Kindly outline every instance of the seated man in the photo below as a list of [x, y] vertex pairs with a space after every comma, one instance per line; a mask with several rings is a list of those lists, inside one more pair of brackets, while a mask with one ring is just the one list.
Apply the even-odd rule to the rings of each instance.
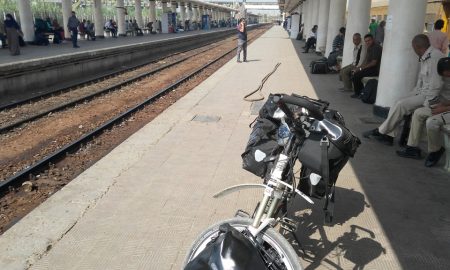
[[111, 18], [110, 20], [105, 23], [105, 28], [104, 26], [105, 30], [106, 30], [111, 32], [111, 36], [115, 38], [117, 37], [117, 29], [115, 25], [115, 24]]
[[80, 23], [78, 27], [80, 38], [85, 39], [86, 37], [86, 21], [84, 18]]
[[437, 62], [445, 56], [438, 50], [432, 47], [427, 36], [423, 34], [419, 34], [414, 37], [412, 41], [412, 46], [415, 52], [419, 56], [420, 68], [417, 83], [410, 96], [400, 100], [390, 109], [387, 119], [382, 124], [379, 128], [362, 133], [364, 137], [369, 138], [374, 137], [379, 141], [388, 145], [392, 145], [396, 129], [398, 125], [402, 120], [404, 116], [410, 114], [415, 110], [423, 106], [428, 106], [428, 101], [438, 96], [443, 84], [442, 80], [437, 71]]
[[86, 23], [85, 29], [87, 37], [87, 40], [90, 40], [95, 41], [96, 37], [95, 36], [95, 30], [94, 25], [89, 19]]
[[330, 69], [338, 71], [340, 68], [337, 67], [337, 57], [343, 55], [344, 44], [345, 34], [345, 27], [341, 27], [339, 30], [339, 34], [334, 38], [332, 45], [332, 50], [329, 55], [328, 58], [328, 65]]
[[130, 21], [126, 20], [125, 23], [125, 28], [126, 34], [129, 33], [131, 33], [131, 35], [134, 35], [134, 31], [131, 19]]
[[135, 32], [135, 35], [138, 36], [143, 36], [143, 34], [142, 30], [138, 25], [136, 20], [133, 20], [132, 27], [132, 28]]
[[434, 115], [427, 119], [426, 123], [428, 142], [428, 155], [425, 162], [425, 167], [431, 167], [437, 164], [440, 158], [445, 151], [445, 150], [442, 146], [443, 142], [442, 126], [450, 124], [450, 100], [446, 100], [441, 102], [437, 105], [432, 108], [432, 114]]
[[362, 78], [366, 77], [377, 76], [379, 75], [380, 66], [382, 54], [382, 47], [374, 41], [374, 37], [370, 34], [364, 35], [364, 41], [366, 45], [367, 49], [366, 57], [365, 57], [363, 62], [361, 66], [353, 70], [353, 76], [352, 80], [355, 93], [350, 97], [355, 98], [360, 98], [362, 90], [364, 86], [362, 82]]
[[317, 30], [318, 26], [316, 25], [314, 25], [309, 34], [308, 37], [307, 41], [304, 48], [305, 48], [305, 51], [302, 53], [308, 53], [308, 52], [310, 48], [315, 46], [316, 42], [317, 34]]
[[436, 164], [439, 160], [444, 151], [442, 144], [442, 135], [439, 129], [445, 124], [450, 123], [450, 57], [440, 59], [437, 66], [438, 74], [443, 77], [444, 82], [442, 90], [439, 97], [433, 100], [429, 101], [430, 105], [429, 107], [422, 107], [415, 110], [412, 118], [411, 127], [406, 148], [396, 153], [400, 156], [408, 158], [421, 159], [421, 151], [418, 147], [425, 123], [427, 127], [428, 147], [428, 156], [425, 163], [425, 166], [430, 167]]
[[346, 66], [341, 69], [340, 72], [341, 78], [343, 82], [344, 86], [344, 87], [339, 90], [346, 91], [351, 91], [352, 89], [352, 85], [351, 76], [352, 72], [361, 66], [363, 62], [362, 59], [364, 59], [366, 54], [366, 49], [362, 42], [361, 36], [358, 32], [353, 35], [353, 44], [355, 45], [353, 51], [353, 60], [352, 64]]
[[149, 33], [153, 34], [154, 33], [153, 30], [153, 22], [151, 21], [146, 24], [148, 25], [146, 25], [149, 30]]

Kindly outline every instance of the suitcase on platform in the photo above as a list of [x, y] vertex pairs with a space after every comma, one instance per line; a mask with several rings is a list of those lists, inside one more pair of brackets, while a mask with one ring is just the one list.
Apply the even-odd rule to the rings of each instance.
[[325, 74], [327, 73], [329, 69], [328, 67], [328, 63], [326, 58], [322, 59], [320, 59], [318, 60], [312, 61], [310, 65], [312, 74]]

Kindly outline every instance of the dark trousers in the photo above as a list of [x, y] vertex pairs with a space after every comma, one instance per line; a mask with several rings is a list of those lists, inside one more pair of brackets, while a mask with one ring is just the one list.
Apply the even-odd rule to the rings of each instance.
[[312, 37], [308, 38], [308, 39], [305, 46], [305, 52], [308, 52], [311, 47], [315, 46], [316, 42], [316, 38]]
[[247, 41], [245, 40], [238, 39], [237, 55], [237, 59], [239, 62], [240, 58], [240, 54], [242, 50], [243, 53], [243, 61], [246, 61], [247, 57]]
[[368, 68], [361, 71], [355, 72], [352, 79], [355, 94], [360, 95], [362, 90], [364, 87], [363, 83], [362, 82], [362, 78], [367, 77], [378, 76], [379, 74], [379, 70], [375, 67], [371, 67], [373, 68]]
[[71, 31], [71, 38], [73, 46], [73, 47], [77, 47], [77, 46], [78, 30], [75, 28], [70, 29]]

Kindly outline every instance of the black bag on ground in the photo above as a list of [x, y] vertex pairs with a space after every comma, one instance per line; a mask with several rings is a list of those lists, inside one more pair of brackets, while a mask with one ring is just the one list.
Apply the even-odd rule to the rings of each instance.
[[328, 62], [327, 58], [324, 57], [324, 58], [318, 60], [312, 61], [310, 65], [312, 74], [325, 74], [329, 71]]
[[366, 84], [363, 89], [361, 93], [361, 98], [362, 102], [370, 104], [374, 104], [376, 100], [377, 90], [378, 79], [370, 79]]
[[228, 224], [224, 224], [220, 226], [220, 233], [218, 237], [207, 245], [205, 249], [198, 254], [192, 261], [187, 264], [184, 270], [224, 270], [228, 269], [241, 270], [263, 270], [268, 269], [265, 264], [263, 259], [260, 254], [258, 248], [243, 234]]

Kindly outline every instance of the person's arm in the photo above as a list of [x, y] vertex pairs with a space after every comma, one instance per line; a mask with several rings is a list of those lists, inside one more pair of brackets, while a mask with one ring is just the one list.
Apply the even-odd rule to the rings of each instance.
[[429, 99], [438, 96], [441, 91], [443, 86], [443, 82], [442, 78], [438, 73], [436, 68], [439, 60], [440, 60], [440, 57], [431, 57], [429, 60], [430, 62], [428, 66], [428, 83], [425, 83], [424, 86], [425, 88], [423, 89], [425, 94], [428, 100]]
[[360, 55], [360, 59], [357, 66], [358, 67], [362, 66], [364, 63], [365, 57], [366, 59], [367, 50], [366, 46], [362, 45], [361, 53]]

